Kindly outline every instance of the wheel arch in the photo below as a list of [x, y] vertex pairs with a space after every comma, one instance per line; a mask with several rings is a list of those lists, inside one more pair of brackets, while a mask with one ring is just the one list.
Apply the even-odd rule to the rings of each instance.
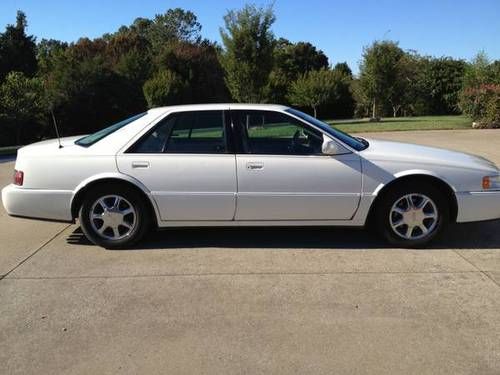
[[127, 175], [115, 174], [103, 174], [101, 175], [94, 176], [79, 184], [75, 190], [71, 202], [71, 214], [73, 219], [78, 218], [78, 212], [82, 204], [86, 193], [97, 186], [113, 183], [122, 184], [131, 188], [138, 192], [142, 196], [144, 197], [149, 209], [151, 210], [152, 217], [151, 218], [156, 226], [158, 226], [159, 220], [159, 212], [155, 202], [147, 188], [139, 181]]
[[375, 198], [371, 205], [367, 219], [367, 223], [371, 223], [373, 219], [376, 208], [381, 199], [390, 191], [395, 188], [400, 184], [405, 183], [416, 183], [427, 182], [438, 188], [447, 198], [448, 200], [450, 211], [450, 222], [456, 222], [458, 211], [458, 203], [455, 192], [456, 191], [454, 187], [442, 178], [432, 174], [421, 171], [416, 171], [414, 172], [404, 172], [395, 175], [396, 178], [384, 184], [378, 186], [374, 193]]

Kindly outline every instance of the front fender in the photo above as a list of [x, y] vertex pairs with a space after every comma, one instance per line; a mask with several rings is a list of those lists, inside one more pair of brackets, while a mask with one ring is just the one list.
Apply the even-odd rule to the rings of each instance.
[[392, 179], [383, 182], [378, 185], [371, 195], [377, 196], [380, 191], [387, 185], [392, 182], [398, 179], [403, 177], [414, 176], [427, 176], [436, 178], [444, 182], [456, 193], [457, 191], [456, 187], [446, 178], [439, 174], [432, 171], [421, 169], [411, 169], [407, 170], [401, 171], [394, 174]]

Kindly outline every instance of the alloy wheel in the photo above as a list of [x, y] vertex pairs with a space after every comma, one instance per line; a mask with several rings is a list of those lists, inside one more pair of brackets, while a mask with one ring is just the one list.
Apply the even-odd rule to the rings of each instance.
[[393, 205], [389, 214], [389, 220], [392, 230], [400, 237], [407, 240], [416, 240], [421, 239], [429, 235], [436, 227], [438, 222], [439, 214], [437, 207], [433, 200], [426, 195], [413, 193], [415, 194], [407, 194], [398, 199]]
[[90, 222], [92, 227], [97, 234], [103, 238], [109, 240], [120, 240], [130, 235], [137, 224], [137, 214], [135, 209], [131, 203], [120, 195], [106, 195], [96, 200], [92, 206], [89, 215]]

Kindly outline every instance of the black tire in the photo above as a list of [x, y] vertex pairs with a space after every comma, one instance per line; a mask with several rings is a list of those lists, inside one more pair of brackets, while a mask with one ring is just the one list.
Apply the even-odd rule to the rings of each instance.
[[[442, 234], [449, 223], [450, 219], [450, 211], [449, 202], [446, 196], [438, 189], [428, 183], [401, 183], [392, 187], [380, 197], [380, 200], [376, 203], [374, 219], [377, 232], [391, 244], [398, 247], [408, 247], [410, 248], [421, 247], [428, 244]], [[412, 194], [416, 196], [424, 196], [431, 199], [432, 203], [425, 209], [432, 211], [437, 209], [437, 220], [434, 222], [425, 220], [425, 225], [430, 227], [428, 233], [424, 233], [421, 229], [417, 227], [410, 233], [419, 238], [411, 239], [403, 238], [409, 225], [403, 224], [394, 230], [390, 222], [392, 221], [394, 225], [397, 220], [393, 215], [398, 215], [398, 213], [392, 211], [394, 205], [404, 197]], [[397, 234], [396, 230], [403, 233]], [[403, 214], [400, 218], [403, 219]]]
[[[130, 187], [117, 184], [106, 184], [94, 188], [87, 192], [79, 211], [79, 221], [83, 232], [88, 239], [93, 243], [104, 248], [113, 249], [126, 248], [135, 244], [146, 234], [150, 227], [152, 214], [142, 195]], [[134, 209], [133, 217], [134, 217], [132, 229], [121, 238], [114, 239], [106, 238], [96, 230], [96, 226], [99, 225], [99, 218], [92, 225], [90, 215], [96, 202], [100, 199], [108, 196], [118, 196], [124, 198], [125, 209], [130, 204]], [[119, 227], [122, 231], [128, 228]]]

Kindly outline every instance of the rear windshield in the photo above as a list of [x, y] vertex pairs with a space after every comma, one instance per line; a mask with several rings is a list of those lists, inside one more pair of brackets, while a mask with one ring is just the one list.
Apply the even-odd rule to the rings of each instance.
[[101, 140], [107, 136], [121, 128], [142, 117], [148, 113], [144, 112], [133, 116], [105, 128], [97, 132], [84, 137], [79, 139], [74, 143], [80, 146], [87, 147], [92, 145]]

